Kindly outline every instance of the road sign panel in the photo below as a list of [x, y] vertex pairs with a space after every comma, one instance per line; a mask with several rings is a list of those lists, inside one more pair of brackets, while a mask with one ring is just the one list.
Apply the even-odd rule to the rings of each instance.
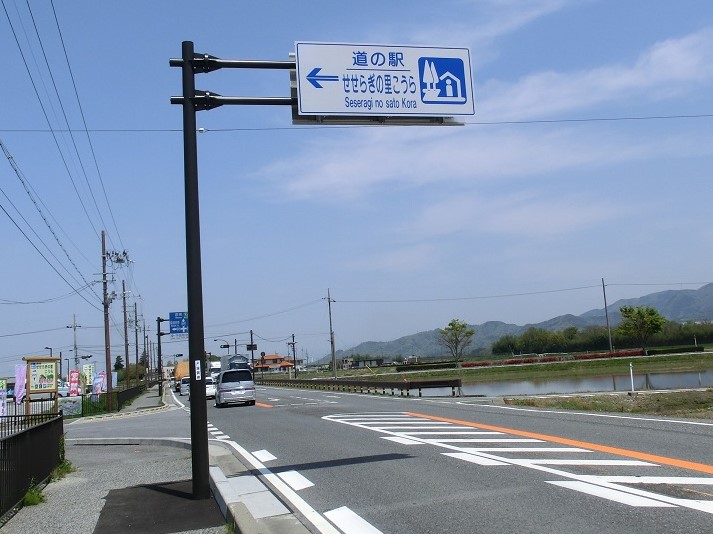
[[296, 42], [296, 71], [298, 110], [299, 115], [424, 116], [440, 116], [471, 115], [475, 114], [469, 50], [465, 48], [442, 48], [388, 45]]
[[169, 312], [169, 334], [188, 334], [188, 312]]

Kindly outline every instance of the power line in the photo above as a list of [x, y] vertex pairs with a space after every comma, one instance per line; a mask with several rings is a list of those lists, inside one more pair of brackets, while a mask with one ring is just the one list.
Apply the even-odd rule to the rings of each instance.
[[[62, 243], [33, 196], [28, 187], [27, 180], [14, 159], [2, 141], [0, 139], [0, 147], [7, 158], [16, 175], [21, 182], [26, 193], [30, 199], [50, 232], [70, 263], [78, 273], [80, 277], [87, 287], [91, 286], [77, 266]], [[44, 243], [25, 218], [20, 214], [23, 219], [30, 227], [41, 242]], [[98, 295], [95, 293], [96, 298], [101, 301]], [[46, 243], [44, 247], [48, 248]], [[54, 254], [50, 252], [55, 258]]]
[[49, 303], [58, 301], [75, 295], [79, 292], [87, 288], [87, 286], [83, 286], [69, 293], [56, 297], [52, 297], [45, 299], [33, 301], [19, 301], [7, 299], [0, 298], [0, 305], [19, 305], [42, 304]]
[[[613, 122], [666, 120], [705, 119], [713, 118], [713, 113], [700, 113], [696, 114], [680, 114], [636, 116], [602, 117], [569, 118], [557, 119], [508, 120], [494, 121], [476, 121], [464, 122], [463, 126], [491, 126], [514, 125], [543, 124], [575, 123]], [[219, 133], [249, 131], [287, 131], [310, 130], [314, 131], [328, 129], [348, 129], [373, 128], [375, 125], [320, 125], [318, 129], [313, 126], [258, 127], [222, 128], [198, 128], [197, 131], [203, 133], [214, 132]], [[25, 133], [39, 133], [77, 131], [97, 133], [182, 133], [183, 129], [169, 128], [127, 128], [123, 129], [107, 128], [82, 130], [10, 129], [0, 129], [0, 132]], [[393, 125], [389, 128], [399, 127], [399, 125]], [[400, 127], [410, 127], [404, 125]]]
[[2, 4], [9, 24], [24, 65], [28, 75], [43, 114], [51, 132], [62, 161], [66, 171], [74, 189], [75, 193], [90, 224], [96, 235], [100, 235], [94, 224], [89, 214], [75, 182], [63, 152], [62, 151], [56, 133], [53, 129], [46, 110], [41, 98], [28, 64], [13, 24], [6, 7], [4, 0], [0, 0]]
[[[109, 201], [105, 186], [89, 131], [81, 102], [65, 44], [57, 16], [53, 0], [50, 1], [57, 29], [64, 54], [68, 70], [76, 98], [78, 107], [86, 135], [90, 150], [103, 193], [106, 204], [112, 220], [121, 248], [125, 250], [118, 228], [111, 205]], [[87, 179], [88, 187], [89, 183]]]

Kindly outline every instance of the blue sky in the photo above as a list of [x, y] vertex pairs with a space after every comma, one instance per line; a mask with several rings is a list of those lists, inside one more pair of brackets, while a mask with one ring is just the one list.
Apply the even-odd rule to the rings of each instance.
[[[101, 228], [108, 232], [110, 250], [127, 250], [133, 263], [115, 267], [111, 289], [121, 294], [121, 280], [126, 280], [130, 310], [135, 302], [155, 342], [155, 318], [186, 309], [181, 109], [168, 101], [181, 93], [180, 70], [168, 66], [169, 57], [180, 57], [182, 40], [193, 40], [196, 51], [228, 59], [287, 59], [297, 40], [470, 48], [476, 112], [462, 127], [295, 127], [288, 108], [227, 106], [199, 114], [199, 167], [206, 350], [222, 354], [215, 337], [245, 343], [252, 328], [259, 350], [284, 354], [294, 333], [298, 354], [316, 359], [329, 353], [327, 291], [330, 287], [337, 350], [366, 341], [384, 341], [443, 326], [454, 317], [476, 324], [493, 319], [521, 325], [603, 306], [601, 280], [606, 279], [608, 303], [665, 289], [690, 289], [711, 281], [713, 227], [711, 223], [713, 147], [713, 7], [708, 1], [501, 0], [422, 2], [216, 2], [198, 8], [188, 1], [53, 2], [73, 76], [68, 70], [51, 3], [4, 1], [0, 13], [1, 79], [0, 136], [17, 169], [2, 155], [0, 205], [14, 218], [0, 212], [4, 256], [0, 264], [0, 376], [10, 374], [23, 355], [47, 355], [46, 345], [72, 359], [72, 316], [76, 313], [79, 352], [104, 366], [101, 302]], [[289, 96], [287, 72], [224, 70], [197, 77], [197, 88], [234, 96]], [[112, 302], [111, 358], [124, 353], [121, 300]], [[186, 342], [164, 338], [164, 354], [187, 353]], [[22, 173], [49, 224], [45, 223], [15, 171]]]

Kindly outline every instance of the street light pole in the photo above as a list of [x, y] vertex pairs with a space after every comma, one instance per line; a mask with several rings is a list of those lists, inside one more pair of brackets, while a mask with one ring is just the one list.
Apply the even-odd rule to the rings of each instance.
[[161, 337], [167, 333], [161, 332], [161, 323], [168, 320], [160, 317], [160, 316], [156, 318], [157, 324], [157, 347], [158, 369], [159, 391], [159, 397], [162, 398], [163, 392], [163, 377], [161, 344]]
[[[44, 348], [50, 351], [50, 358], [53, 358], [53, 348], [51, 347], [47, 347], [47, 346]], [[59, 373], [61, 379], [62, 369], [62, 364], [61, 359], [60, 357], [59, 364]]]

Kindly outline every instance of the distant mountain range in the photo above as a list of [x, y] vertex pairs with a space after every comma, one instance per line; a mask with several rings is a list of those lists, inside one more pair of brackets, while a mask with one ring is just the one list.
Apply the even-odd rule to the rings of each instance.
[[[611, 328], [619, 324], [621, 317], [619, 310], [624, 305], [654, 307], [667, 319], [679, 322], [696, 321], [708, 321], [713, 319], [713, 282], [695, 290], [670, 290], [654, 293], [637, 298], [620, 300], [607, 306]], [[532, 327], [553, 331], [559, 331], [572, 326], [581, 329], [591, 326], [606, 326], [605, 309], [601, 308], [588, 311], [578, 316], [569, 314], [556, 317], [540, 323], [522, 325], [510, 324], [498, 321], [489, 321], [479, 325], [470, 325], [477, 331], [471, 346], [474, 349], [489, 349], [494, 342], [506, 335], [520, 335]], [[438, 344], [439, 328], [433, 330], [421, 332], [386, 342], [364, 342], [350, 349], [337, 351], [337, 357], [342, 358], [357, 354], [389, 359], [395, 356], [435, 356], [443, 354], [443, 347]], [[329, 360], [329, 356], [320, 360], [325, 363]]]

